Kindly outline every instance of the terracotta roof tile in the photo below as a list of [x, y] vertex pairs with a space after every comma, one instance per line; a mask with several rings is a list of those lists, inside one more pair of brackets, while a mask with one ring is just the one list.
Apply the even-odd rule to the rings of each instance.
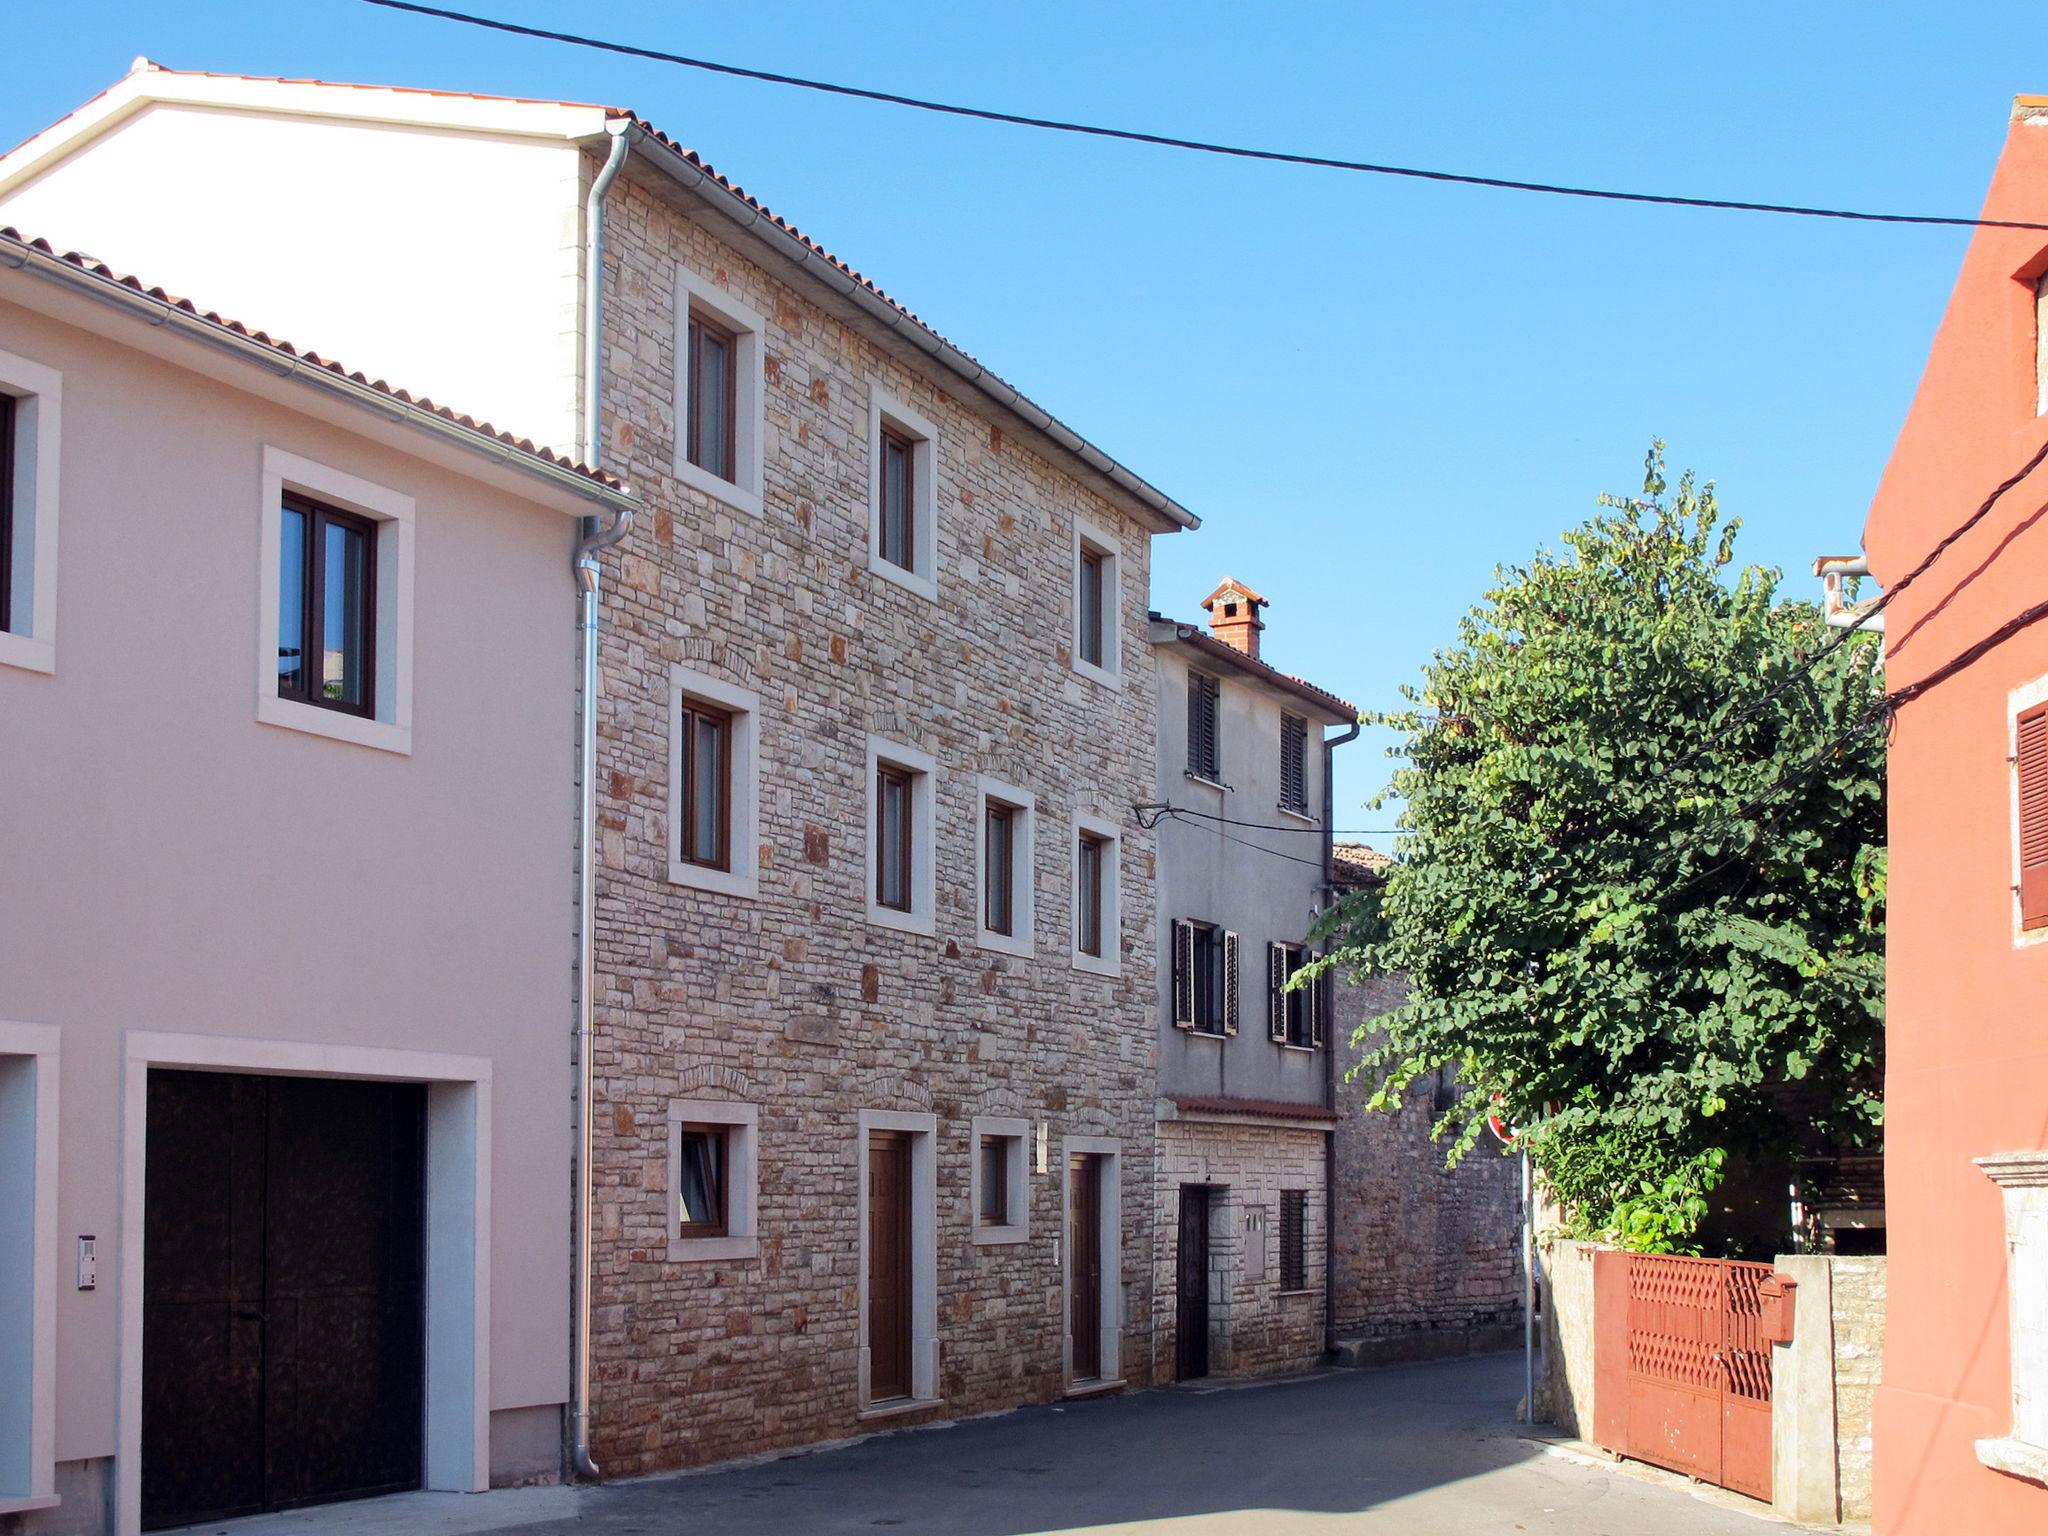
[[323, 370], [380, 393], [401, 404], [423, 410], [538, 461], [577, 473], [608, 489], [624, 492], [624, 483], [601, 469], [589, 467], [549, 448], [378, 378], [373, 380], [343, 364], [211, 310], [203, 310], [190, 300], [177, 297], [132, 275], [119, 273], [100, 261], [77, 251], [59, 251], [46, 239], [29, 237], [11, 226], [0, 226], [0, 247], [10, 246], [50, 257], [92, 277], [126, 288], [232, 335], [261, 344], [284, 356]]
[[1261, 660], [1252, 657], [1217, 639], [1198, 626], [1181, 623], [1154, 610], [1147, 615], [1153, 622], [1175, 625], [1179, 639], [1259, 680], [1295, 693], [1333, 713], [1356, 721], [1358, 710], [1345, 700], [1301, 678], [1282, 672]]
[[1336, 842], [1331, 849], [1339, 880], [1357, 883], [1377, 881], [1396, 863], [1394, 858], [1360, 843], [1348, 842]]

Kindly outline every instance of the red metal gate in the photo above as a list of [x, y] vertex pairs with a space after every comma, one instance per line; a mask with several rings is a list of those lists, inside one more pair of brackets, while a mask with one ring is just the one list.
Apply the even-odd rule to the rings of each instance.
[[1779, 1324], [1771, 1265], [1603, 1251], [1595, 1255], [1595, 1438], [1610, 1450], [1768, 1501], [1772, 1495], [1771, 1342]]

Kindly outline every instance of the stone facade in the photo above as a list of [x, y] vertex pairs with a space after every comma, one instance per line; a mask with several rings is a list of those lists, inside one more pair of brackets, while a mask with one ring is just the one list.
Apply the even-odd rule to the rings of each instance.
[[1363, 1108], [1373, 1082], [1363, 1073], [1351, 1078], [1364, 1054], [1353, 1035], [1406, 997], [1403, 979], [1378, 975], [1333, 988], [1337, 1063], [1344, 1080], [1338, 1092], [1335, 1318], [1338, 1337], [1360, 1359], [1389, 1359], [1463, 1352], [1520, 1343], [1522, 1306], [1519, 1167], [1485, 1136], [1455, 1168], [1445, 1168], [1445, 1144], [1430, 1138], [1435, 1084], [1414, 1084], [1403, 1107], [1388, 1115]]
[[[1123, 1288], [1123, 1360], [1102, 1375], [1149, 1381], [1150, 1351], [1136, 1320], [1152, 1315], [1153, 840], [1129, 814], [1153, 785], [1153, 662], [1144, 635], [1149, 533], [1137, 517], [1050, 461], [1034, 438], [976, 412], [792, 284], [725, 245], [631, 176], [609, 195], [604, 341], [607, 459], [650, 503], [626, 545], [607, 556], [600, 746], [593, 1445], [608, 1475], [646, 1472], [854, 1433], [862, 1426], [862, 1110], [935, 1116], [936, 1398], [912, 1418], [986, 1412], [1055, 1397], [1064, 1391], [1063, 1138], [1112, 1138], [1121, 1149], [1122, 1254], [1104, 1260]], [[759, 695], [758, 895], [714, 895], [670, 880], [670, 677], [679, 665]], [[762, 515], [737, 511], [674, 476], [677, 265], [763, 316]], [[758, 1250], [750, 1259], [669, 1258], [667, 1114], [676, 1100], [743, 1102], [758, 1111]], [[870, 732], [934, 758], [933, 933], [909, 934], [868, 922], [864, 905]], [[870, 388], [876, 384], [936, 426], [936, 598], [879, 579], [868, 569]], [[977, 773], [1035, 793], [1036, 952], [1025, 958], [978, 948]], [[1121, 685], [1084, 678], [1070, 666], [1065, 618], [1077, 517], [1120, 539]], [[1051, 1160], [1032, 1159], [1025, 1241], [987, 1246], [971, 1240], [971, 1117], [1028, 1121]], [[1120, 974], [1090, 974], [1072, 964], [1071, 815], [1085, 811], [1119, 825]]]
[[[1325, 1130], [1314, 1126], [1184, 1117], [1159, 1123], [1156, 1176], [1158, 1183], [1152, 1330], [1161, 1350], [1156, 1375], [1171, 1379], [1176, 1326], [1179, 1189], [1184, 1184], [1207, 1185], [1212, 1189], [1209, 1234], [1209, 1362], [1211, 1375], [1249, 1375], [1304, 1368], [1321, 1359], [1325, 1340], [1324, 1288], [1327, 1229], [1325, 1197]], [[1305, 1287], [1286, 1289], [1281, 1271], [1281, 1191], [1302, 1190], [1306, 1196]]]
[[1886, 1298], [1887, 1260], [1882, 1256], [1834, 1258], [1830, 1261], [1832, 1305], [1836, 1429], [1840, 1515], [1844, 1520], [1868, 1520], [1872, 1511], [1872, 1438], [1873, 1407], [1880, 1376], [1887, 1311]]

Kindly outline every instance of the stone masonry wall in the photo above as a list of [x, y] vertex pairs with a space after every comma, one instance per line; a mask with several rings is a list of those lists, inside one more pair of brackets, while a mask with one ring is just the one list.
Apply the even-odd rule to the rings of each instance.
[[[1313, 1365], [1324, 1351], [1324, 1270], [1326, 1241], [1324, 1135], [1319, 1131], [1244, 1121], [1181, 1119], [1159, 1123], [1153, 1324], [1157, 1379], [1168, 1380], [1175, 1373], [1179, 1192], [1185, 1183], [1214, 1185], [1210, 1229], [1210, 1373], [1217, 1376], [1258, 1374]], [[1306, 1290], [1285, 1292], [1280, 1289], [1280, 1191], [1296, 1188], [1307, 1192]]]
[[1831, 1258], [1836, 1429], [1840, 1510], [1843, 1520], [1867, 1520], [1871, 1513], [1872, 1408], [1881, 1369], [1886, 1316], [1887, 1265], [1884, 1257], [1836, 1257]]
[[[935, 388], [772, 271], [756, 266], [627, 178], [609, 198], [604, 350], [607, 460], [649, 503], [626, 545], [607, 555], [600, 746], [593, 1443], [609, 1475], [688, 1465], [859, 1431], [857, 1118], [865, 1107], [936, 1115], [939, 1416], [996, 1410], [1062, 1393], [1061, 1137], [1113, 1136], [1122, 1142], [1126, 1378], [1145, 1383], [1152, 1352], [1140, 1322], [1151, 1314], [1153, 840], [1129, 816], [1153, 782], [1153, 667], [1145, 637], [1148, 534], [1021, 439]], [[669, 671], [677, 662], [757, 692], [762, 700], [759, 896], [708, 895], [668, 881]], [[765, 315], [764, 516], [728, 508], [673, 479], [676, 263]], [[666, 1105], [683, 1097], [738, 1100], [759, 1106], [759, 1257], [747, 1262], [672, 1262], [666, 1257]], [[935, 936], [918, 938], [864, 920], [865, 737], [870, 730], [936, 756]], [[937, 424], [938, 600], [923, 598], [867, 571], [869, 380]], [[980, 771], [1036, 792], [1037, 954], [1021, 959], [976, 948], [974, 775]], [[996, 1247], [969, 1241], [970, 1116], [1022, 1117], [1049, 1129], [1051, 1174], [1029, 1176], [1029, 1240]], [[1077, 515], [1121, 535], [1122, 687], [1078, 677], [1066, 654], [1072, 528]], [[1070, 966], [1069, 816], [1082, 809], [1121, 824], [1121, 975], [1088, 975]]]
[[1415, 1084], [1399, 1111], [1370, 1113], [1362, 1107], [1374, 1084], [1363, 1074], [1346, 1079], [1364, 1053], [1351, 1039], [1362, 1025], [1399, 1004], [1407, 994], [1403, 979], [1373, 977], [1333, 988], [1339, 1075], [1336, 1165], [1338, 1182], [1336, 1317], [1339, 1340], [1358, 1341], [1366, 1358], [1393, 1358], [1499, 1346], [1519, 1340], [1524, 1289], [1520, 1269], [1519, 1167], [1485, 1137], [1455, 1169], [1445, 1169], [1445, 1144], [1431, 1140], [1433, 1086]]

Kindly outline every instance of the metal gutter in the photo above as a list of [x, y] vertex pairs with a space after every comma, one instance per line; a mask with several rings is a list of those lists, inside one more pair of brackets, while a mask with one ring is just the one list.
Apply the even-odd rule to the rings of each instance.
[[1045, 435], [1170, 526], [1167, 531], [1198, 528], [1201, 519], [1073, 431], [999, 377], [839, 267], [802, 238], [768, 216], [759, 207], [695, 165], [688, 157], [636, 119], [631, 121], [631, 137], [647, 158], [743, 231], [749, 233], [893, 333], [903, 336], [923, 353]]

